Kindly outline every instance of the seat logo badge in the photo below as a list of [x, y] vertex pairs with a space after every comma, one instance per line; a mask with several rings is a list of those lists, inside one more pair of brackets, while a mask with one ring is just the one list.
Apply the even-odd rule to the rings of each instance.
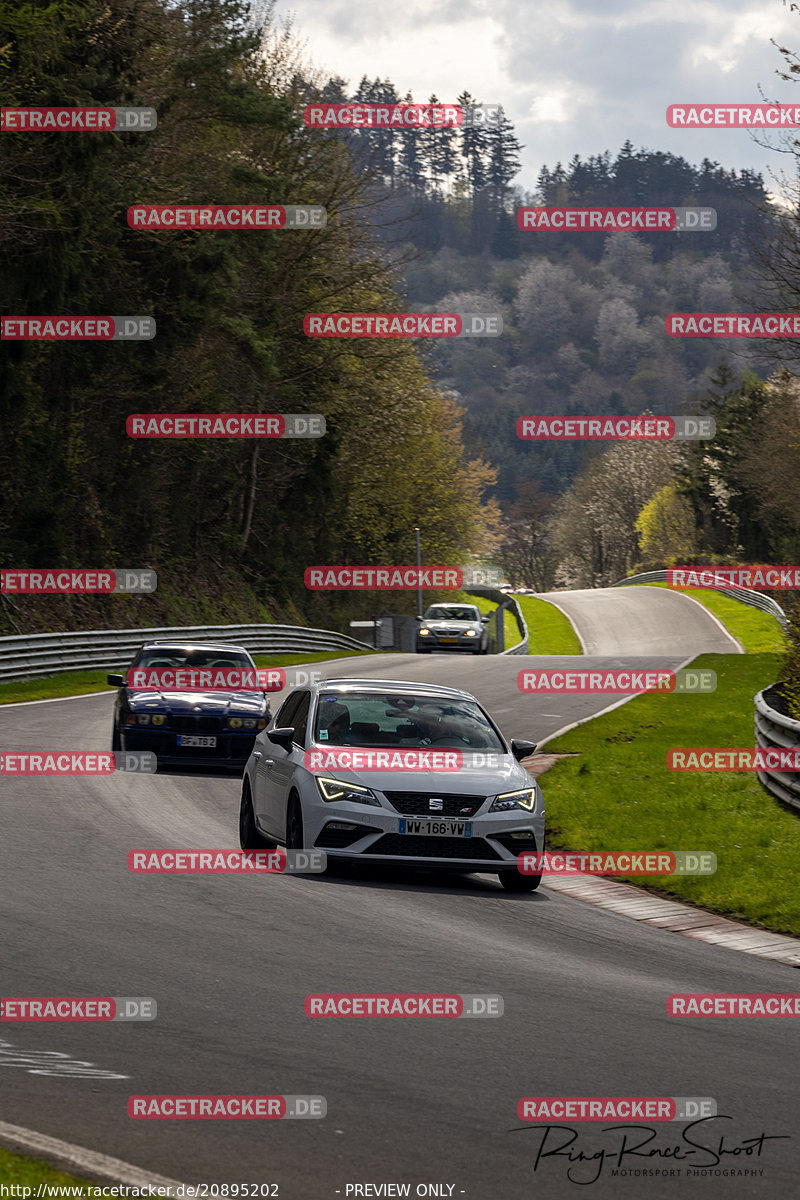
[[443, 800], [439, 798], [429, 798], [429, 811], [443, 811]]

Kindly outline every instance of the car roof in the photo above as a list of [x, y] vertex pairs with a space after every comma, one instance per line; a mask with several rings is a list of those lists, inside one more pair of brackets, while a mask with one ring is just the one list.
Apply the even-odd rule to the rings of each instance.
[[475, 701], [475, 697], [469, 692], [439, 685], [387, 679], [352, 679], [332, 679], [319, 681], [314, 685], [318, 691], [329, 690], [357, 691], [404, 692], [411, 692], [432, 697], [439, 696], [446, 698], [456, 697]]
[[139, 648], [143, 650], [149, 649], [172, 650], [218, 650], [239, 651], [249, 654], [250, 652], [244, 647], [238, 644], [215, 642], [171, 641], [147, 641]]
[[477, 605], [471, 602], [436, 602], [428, 607], [460, 608], [465, 607], [477, 608]]

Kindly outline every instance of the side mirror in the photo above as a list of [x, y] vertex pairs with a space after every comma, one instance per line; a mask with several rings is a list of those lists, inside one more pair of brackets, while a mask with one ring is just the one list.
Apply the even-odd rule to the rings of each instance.
[[490, 620], [490, 615], [484, 615], [482, 616], [481, 617], [481, 623], [485, 624], [489, 622]]
[[536, 750], [538, 743], [534, 743], [523, 739], [511, 739], [511, 746], [512, 754], [518, 762], [530, 755]]
[[117, 673], [111, 673], [107, 675], [107, 683], [112, 686], [118, 687], [122, 687], [126, 686], [126, 679], [125, 675]]
[[267, 736], [269, 740], [275, 744], [281, 746], [288, 753], [292, 750], [294, 731], [294, 727], [279, 727], [267, 731]]
[[418, 616], [415, 616], [415, 620], [419, 622], [423, 621], [424, 618], [420, 615], [416, 615]]

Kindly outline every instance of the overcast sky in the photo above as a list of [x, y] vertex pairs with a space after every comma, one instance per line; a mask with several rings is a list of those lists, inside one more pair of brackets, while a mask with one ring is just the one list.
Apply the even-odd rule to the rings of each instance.
[[670, 151], [698, 164], [706, 156], [729, 168], [762, 170], [769, 190], [777, 188], [767, 171], [793, 170], [791, 157], [764, 149], [753, 140], [777, 137], [739, 129], [673, 130], [666, 125], [665, 109], [671, 102], [757, 102], [762, 94], [772, 101], [800, 103], [800, 84], [781, 81], [776, 74], [784, 60], [769, 39], [800, 52], [800, 16], [778, 0], [565, 0], [545, 4], [534, 0], [412, 0], [389, 4], [368, 0], [278, 0], [277, 15], [294, 14], [294, 31], [305, 40], [311, 61], [328, 74], [340, 74], [355, 87], [362, 76], [389, 78], [403, 95], [409, 88], [417, 101], [434, 93], [443, 101], [452, 101], [465, 88], [484, 103], [502, 103], [525, 147], [517, 183], [532, 191], [541, 165], [619, 148], [628, 137], [636, 147]]

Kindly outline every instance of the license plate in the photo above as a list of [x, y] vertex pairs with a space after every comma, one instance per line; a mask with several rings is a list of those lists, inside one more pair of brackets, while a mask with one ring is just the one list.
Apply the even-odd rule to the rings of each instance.
[[193, 747], [216, 748], [218, 739], [214, 736], [177, 735], [177, 745], [183, 747]]
[[439, 639], [441, 643], [454, 644], [458, 642], [458, 637], [442, 637]]
[[438, 820], [409, 820], [405, 819], [399, 821], [399, 834], [406, 834], [432, 836], [472, 837], [472, 822], [457, 822]]

